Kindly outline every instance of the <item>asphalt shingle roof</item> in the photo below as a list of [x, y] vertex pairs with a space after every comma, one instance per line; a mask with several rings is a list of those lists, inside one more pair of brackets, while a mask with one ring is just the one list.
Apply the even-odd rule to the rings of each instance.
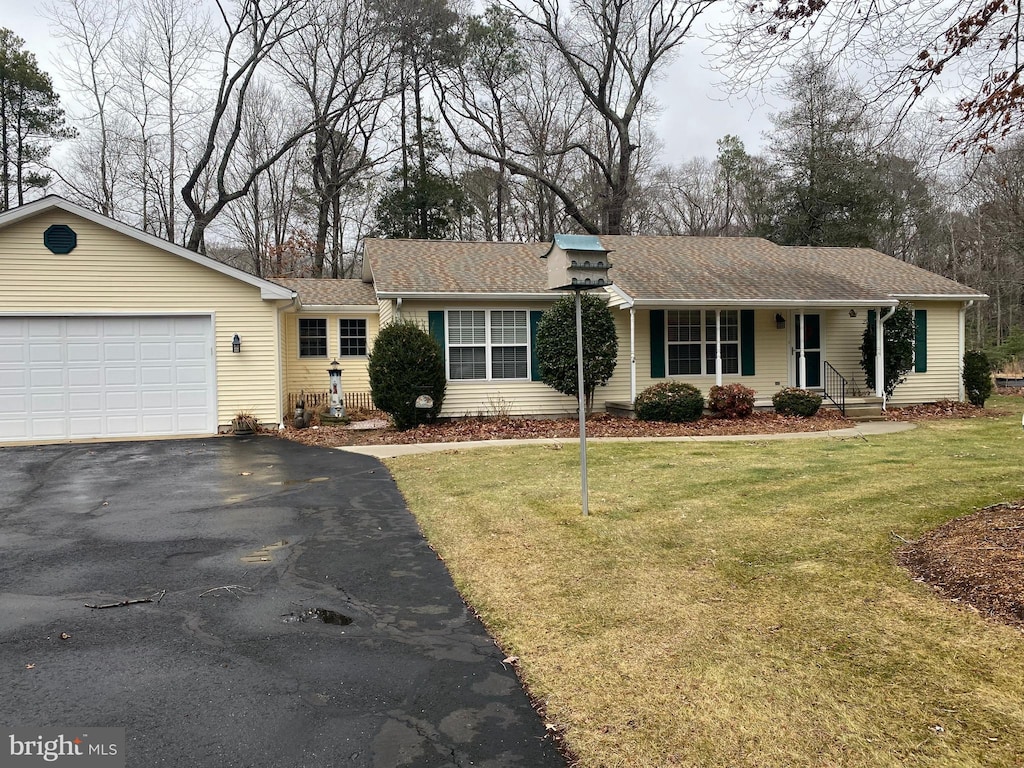
[[[782, 247], [760, 238], [708, 238], [673, 236], [601, 236], [602, 243], [611, 253], [611, 276], [617, 288], [635, 300], [646, 302], [701, 301], [801, 302], [888, 301], [897, 296], [947, 296], [984, 298], [981, 292], [870, 249]], [[424, 293], [546, 293], [546, 262], [540, 258], [550, 247], [545, 243], [515, 243], [428, 241], [371, 239], [366, 242], [365, 257], [378, 292], [410, 295]]]
[[300, 303], [304, 305], [335, 306], [378, 306], [374, 286], [360, 279], [274, 278], [274, 282], [298, 293]]

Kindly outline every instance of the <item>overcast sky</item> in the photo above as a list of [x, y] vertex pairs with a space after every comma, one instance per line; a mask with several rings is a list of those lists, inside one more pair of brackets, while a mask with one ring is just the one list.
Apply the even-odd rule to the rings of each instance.
[[[763, 141], [762, 134], [769, 129], [768, 115], [779, 106], [765, 106], [763, 98], [756, 94], [748, 98], [730, 97], [717, 85], [723, 78], [722, 73], [711, 70], [712, 63], [705, 51], [708, 43], [699, 39], [690, 39], [682, 48], [663, 77], [656, 83], [653, 92], [660, 106], [655, 127], [663, 146], [661, 157], [663, 162], [676, 164], [698, 156], [712, 158], [717, 154], [716, 141], [727, 133], [739, 136], [750, 152], [759, 151]], [[49, 35], [48, 23], [40, 13], [41, 0], [0, 0], [0, 26], [8, 27], [25, 40], [27, 49], [36, 55], [41, 67], [50, 74], [66, 108], [70, 97], [63, 86], [55, 62], [60, 50]]]

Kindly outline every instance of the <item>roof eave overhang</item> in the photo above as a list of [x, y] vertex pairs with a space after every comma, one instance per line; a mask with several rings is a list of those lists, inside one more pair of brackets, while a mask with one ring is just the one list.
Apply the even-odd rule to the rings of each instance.
[[990, 299], [987, 294], [892, 294], [892, 296], [899, 300], [911, 300], [962, 301], [982, 301]]
[[638, 307], [695, 306], [776, 307], [864, 307], [895, 306], [899, 301], [894, 298], [860, 299], [796, 299], [788, 298], [766, 299], [728, 299], [707, 297], [696, 299], [635, 299], [634, 304]]
[[558, 291], [543, 292], [429, 292], [419, 291], [377, 290], [377, 297], [383, 299], [424, 300], [445, 301], [451, 300], [464, 301], [554, 301], [560, 296]]
[[290, 300], [296, 297], [296, 292], [217, 261], [105, 216], [54, 195], [50, 195], [0, 214], [0, 229], [55, 208], [79, 217], [143, 243], [180, 257], [260, 289], [261, 300]]
[[296, 308], [302, 311], [341, 313], [342, 312], [353, 312], [373, 314], [379, 314], [379, 306], [375, 304], [374, 305], [362, 304], [301, 304]]

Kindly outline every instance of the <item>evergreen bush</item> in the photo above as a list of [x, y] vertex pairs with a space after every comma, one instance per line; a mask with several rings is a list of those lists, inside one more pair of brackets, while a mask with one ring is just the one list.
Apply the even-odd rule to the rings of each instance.
[[688, 383], [670, 381], [657, 384], [647, 388], [638, 395], [634, 403], [634, 411], [637, 418], [645, 421], [688, 422], [695, 421], [701, 417], [705, 402], [700, 390]]
[[[439, 413], [444, 399], [446, 380], [443, 351], [430, 334], [412, 321], [398, 321], [380, 329], [368, 359], [369, 382], [374, 402], [378, 408], [390, 415], [397, 429], [406, 430], [425, 420], [432, 419]], [[429, 395], [434, 402], [430, 409], [416, 408], [416, 399], [423, 395]]]
[[992, 370], [988, 357], [982, 351], [967, 351], [964, 356], [962, 377], [965, 388], [965, 392], [970, 403], [979, 407], [984, 407], [985, 402], [991, 395], [993, 391]]
[[733, 384], [711, 387], [706, 405], [712, 412], [729, 419], [739, 419], [749, 417], [754, 410], [755, 391], [740, 384]]
[[772, 400], [775, 411], [781, 415], [788, 416], [810, 417], [816, 414], [822, 403], [822, 397], [817, 393], [798, 388], [784, 388], [773, 395]]

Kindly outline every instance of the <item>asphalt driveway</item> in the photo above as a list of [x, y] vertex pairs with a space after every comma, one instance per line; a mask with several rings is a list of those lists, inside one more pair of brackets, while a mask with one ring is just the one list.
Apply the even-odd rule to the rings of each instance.
[[[564, 766], [502, 654], [463, 604], [442, 564], [427, 546], [385, 467], [372, 458], [263, 437], [7, 448], [0, 452], [0, 725], [11, 727], [125, 727], [128, 766], [372, 766], [376, 768], [448, 766]], [[151, 602], [106, 608], [85, 608], [140, 598]]]

